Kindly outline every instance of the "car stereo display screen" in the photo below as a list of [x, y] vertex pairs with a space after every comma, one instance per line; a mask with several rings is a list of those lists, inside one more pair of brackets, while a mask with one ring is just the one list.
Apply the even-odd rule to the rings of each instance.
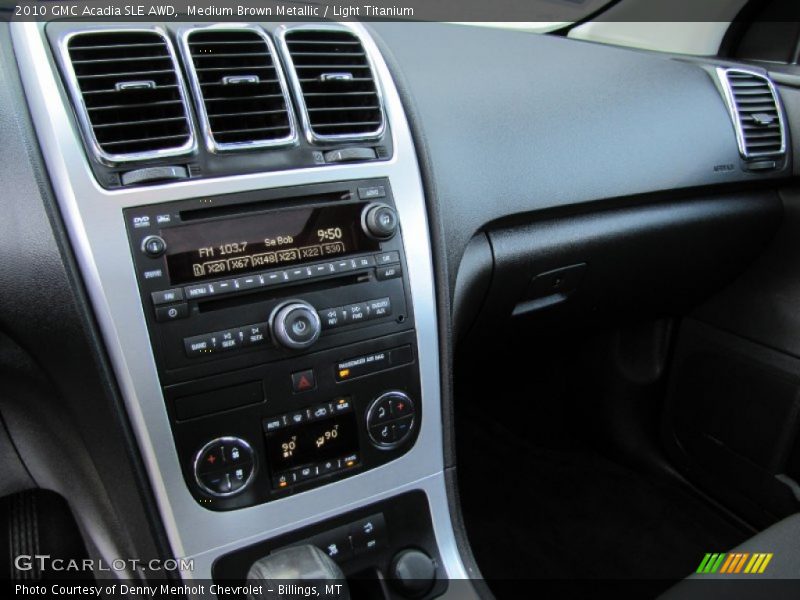
[[336, 417], [280, 430], [267, 436], [267, 453], [270, 465], [274, 473], [283, 472], [307, 465], [344, 457], [358, 451], [358, 437], [354, 413], [350, 412]]
[[281, 210], [209, 222], [165, 228], [161, 233], [167, 245], [167, 264], [172, 284], [198, 282], [213, 278], [234, 277], [251, 272], [306, 263], [333, 260], [341, 256], [379, 250], [379, 244], [365, 235], [361, 227], [360, 217], [364, 204]]

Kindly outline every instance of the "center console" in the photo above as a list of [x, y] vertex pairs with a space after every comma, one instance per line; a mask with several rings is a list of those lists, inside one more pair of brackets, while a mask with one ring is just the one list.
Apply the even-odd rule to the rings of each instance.
[[211, 510], [228, 510], [271, 501], [360, 473], [397, 459], [413, 445], [423, 418], [413, 306], [407, 274], [403, 237], [389, 180], [375, 179], [292, 187], [127, 208], [124, 213], [143, 309], [176, 446], [187, 487], [200, 505]]
[[[471, 586], [452, 593], [454, 579], [468, 579], [454, 535], [445, 472], [437, 307], [427, 210], [412, 135], [391, 75], [371, 35], [360, 24], [161, 24], [12, 23], [12, 37], [30, 109], [52, 185], [119, 389], [172, 556], [193, 560], [194, 570], [180, 573], [183, 580], [242, 579], [253, 561], [299, 543], [326, 552], [348, 576], [372, 572], [382, 591], [359, 597], [471, 597]], [[392, 573], [420, 573], [431, 582], [423, 591], [412, 580], [384, 589]], [[115, 73], [123, 56], [138, 75]], [[268, 109], [252, 100], [269, 99]]]

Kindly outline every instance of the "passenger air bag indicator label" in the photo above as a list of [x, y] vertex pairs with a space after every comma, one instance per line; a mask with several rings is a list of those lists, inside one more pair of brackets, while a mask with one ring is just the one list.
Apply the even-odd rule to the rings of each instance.
[[412, 358], [410, 354], [410, 347], [400, 347], [356, 357], [337, 363], [335, 371], [336, 380], [340, 382], [375, 373], [412, 362]]

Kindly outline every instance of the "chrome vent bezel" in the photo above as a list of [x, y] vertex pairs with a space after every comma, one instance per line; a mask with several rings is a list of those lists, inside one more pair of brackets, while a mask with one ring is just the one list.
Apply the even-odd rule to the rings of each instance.
[[[716, 71], [723, 90], [724, 98], [734, 126], [739, 152], [742, 158], [746, 160], [765, 158], [772, 158], [785, 156], [787, 152], [787, 135], [782, 104], [773, 82], [769, 77], [757, 71], [738, 67], [732, 68], [724, 68], [718, 67]], [[781, 142], [779, 150], [763, 151], [753, 151], [748, 149], [748, 143], [743, 126], [743, 116], [739, 109], [734, 89], [729, 77], [730, 74], [739, 74], [763, 80], [769, 89], [777, 115]]]
[[[287, 74], [299, 109], [303, 128], [307, 141], [312, 144], [325, 144], [356, 141], [369, 141], [381, 139], [386, 132], [387, 122], [384, 97], [381, 82], [373, 59], [370, 50], [359, 33], [349, 28], [335, 25], [316, 24], [312, 25], [281, 25], [276, 34], [283, 59], [287, 67]], [[299, 31], [333, 32], [351, 34], [359, 43], [364, 51], [367, 64], [371, 73], [379, 108], [380, 118], [380, 124], [374, 131], [354, 134], [319, 134], [312, 127], [304, 94], [286, 38], [287, 34]]]
[[[192, 93], [206, 148], [212, 153], [227, 152], [290, 146], [298, 142], [297, 124], [287, 81], [279, 55], [274, 43], [266, 31], [256, 25], [238, 24], [233, 25], [223, 24], [213, 24], [215, 25], [188, 27], [179, 31], [180, 49], [186, 68]], [[289, 121], [290, 135], [275, 139], [234, 142], [219, 142], [214, 138], [204, 97], [196, 71], [189, 41], [191, 34], [199, 31], [247, 31], [255, 33], [263, 39], [270, 54], [279, 82]]]
[[[166, 30], [157, 26], [147, 27], [93, 28], [79, 29], [67, 32], [59, 37], [57, 43], [58, 53], [68, 92], [84, 138], [95, 160], [104, 165], [113, 167], [128, 164], [191, 155], [197, 152], [197, 137], [191, 111], [189, 99], [180, 65], [171, 39]], [[154, 33], [163, 39], [175, 74], [175, 79], [187, 123], [188, 133], [188, 140], [177, 147], [129, 153], [109, 153], [101, 147], [90, 118], [88, 108], [75, 71], [69, 49], [70, 41], [79, 36], [123, 34], [149, 32]]]

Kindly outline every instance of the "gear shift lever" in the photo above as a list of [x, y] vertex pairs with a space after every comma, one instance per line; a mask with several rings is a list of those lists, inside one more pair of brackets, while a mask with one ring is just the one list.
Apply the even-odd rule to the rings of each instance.
[[294, 592], [310, 585], [316, 586], [319, 598], [334, 600], [350, 600], [350, 593], [343, 573], [337, 564], [326, 554], [316, 546], [302, 545], [282, 549], [260, 559], [253, 563], [247, 574], [248, 583], [260, 584], [263, 591], [261, 596], [249, 595], [250, 600], [274, 600], [275, 594], [268, 594], [268, 590], [272, 590], [281, 596], [290, 598], [296, 595]]

